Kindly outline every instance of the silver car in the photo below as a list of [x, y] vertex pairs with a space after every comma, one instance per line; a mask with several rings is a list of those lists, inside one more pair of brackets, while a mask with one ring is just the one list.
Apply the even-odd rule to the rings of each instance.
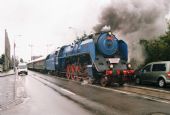
[[136, 84], [139, 84], [145, 82], [155, 83], [160, 87], [164, 87], [168, 84], [170, 84], [170, 61], [162, 61], [160, 62], [154, 62], [150, 63], [145, 66], [135, 74], [136, 80]]

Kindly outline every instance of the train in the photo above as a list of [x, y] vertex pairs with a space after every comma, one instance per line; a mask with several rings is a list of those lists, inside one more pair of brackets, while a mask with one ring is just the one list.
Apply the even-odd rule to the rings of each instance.
[[84, 36], [74, 41], [75, 42], [69, 45], [65, 45], [59, 48], [55, 51], [51, 53], [46, 56], [32, 61], [28, 63], [28, 69], [43, 72], [49, 73], [64, 77], [68, 79], [83, 81], [88, 81], [88, 83], [99, 83], [103, 86], [105, 86], [109, 85], [113, 83], [117, 83], [121, 86], [128, 81], [131, 75], [133, 74], [131, 70], [129, 70], [127, 65], [128, 57], [128, 46], [125, 41], [121, 40], [116, 39], [118, 38], [111, 32], [110, 31], [106, 32], [101, 32]]

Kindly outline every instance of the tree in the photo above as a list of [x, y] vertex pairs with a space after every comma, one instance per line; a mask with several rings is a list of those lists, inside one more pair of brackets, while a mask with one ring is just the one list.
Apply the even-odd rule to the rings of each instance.
[[4, 64], [5, 60], [5, 56], [6, 55], [2, 54], [0, 60], [0, 64]]
[[166, 61], [170, 60], [170, 26], [169, 24], [167, 32], [163, 35], [159, 37], [157, 38], [159, 39], [153, 40], [141, 40], [140, 43], [143, 47], [144, 46], [145, 51], [147, 55], [145, 62], [146, 63], [156, 61]]

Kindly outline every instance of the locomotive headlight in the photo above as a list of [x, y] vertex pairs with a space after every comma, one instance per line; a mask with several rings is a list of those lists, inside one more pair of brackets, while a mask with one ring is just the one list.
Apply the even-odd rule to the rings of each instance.
[[113, 68], [113, 64], [112, 65], [111, 63], [110, 68]]
[[108, 32], [109, 35], [112, 35], [112, 32]]

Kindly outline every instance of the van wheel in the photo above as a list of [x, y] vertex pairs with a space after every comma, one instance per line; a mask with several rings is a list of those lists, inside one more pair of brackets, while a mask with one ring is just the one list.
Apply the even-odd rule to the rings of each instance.
[[162, 78], [161, 77], [158, 81], [158, 86], [162, 88], [166, 86], [165, 80]]
[[139, 85], [140, 83], [141, 85], [141, 80], [138, 76], [135, 80], [135, 83]]

